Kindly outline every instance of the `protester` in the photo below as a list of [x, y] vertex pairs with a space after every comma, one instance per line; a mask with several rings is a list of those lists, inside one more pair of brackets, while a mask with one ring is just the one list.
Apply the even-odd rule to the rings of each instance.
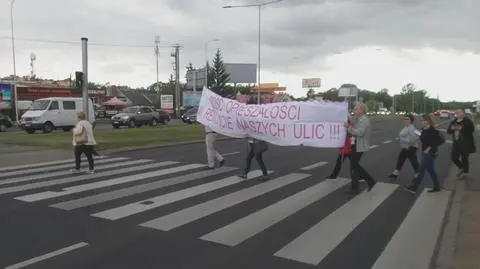
[[396, 180], [399, 175], [401, 169], [406, 159], [409, 160], [415, 173], [415, 177], [419, 176], [418, 175], [419, 164], [418, 162], [417, 153], [419, 145], [419, 137], [416, 133], [417, 130], [413, 124], [414, 120], [414, 115], [408, 114], [403, 118], [404, 124], [404, 128], [400, 131], [399, 135], [399, 139], [401, 150], [398, 156], [395, 170], [388, 177]]
[[422, 158], [421, 163], [419, 169], [419, 173], [417, 177], [413, 179], [411, 183], [404, 189], [412, 193], [416, 193], [425, 175], [426, 170], [429, 174], [431, 179], [434, 185], [434, 187], [427, 192], [436, 192], [440, 191], [440, 184], [438, 180], [438, 176], [435, 169], [434, 164], [436, 158], [438, 154], [438, 147], [445, 142], [443, 135], [435, 128], [434, 123], [430, 115], [423, 115], [421, 119], [421, 125], [422, 127], [420, 137], [422, 153]]
[[251, 162], [254, 156], [262, 171], [263, 176], [258, 179], [261, 180], [268, 180], [268, 171], [266, 166], [263, 160], [263, 153], [267, 151], [268, 149], [268, 144], [264, 141], [259, 140], [251, 138], [248, 138], [249, 149], [246, 160], [246, 164], [242, 174], [238, 176], [244, 179], [247, 179], [248, 173], [250, 170], [251, 166]]
[[94, 173], [94, 163], [92, 154], [93, 154], [94, 147], [96, 144], [91, 123], [85, 120], [85, 112], [77, 112], [77, 123], [73, 131], [73, 139], [72, 143], [74, 147], [75, 164], [75, 168], [72, 172], [80, 172], [81, 156], [83, 152], [86, 156], [89, 164], [89, 169], [87, 173], [91, 174]]
[[[340, 151], [338, 157], [337, 157], [335, 166], [331, 174], [326, 178], [329, 179], [336, 179], [342, 167], [342, 165], [346, 158], [350, 159], [350, 155], [352, 150], [352, 148], [355, 144], [355, 137], [347, 133], [344, 146], [340, 148]], [[348, 119], [348, 128], [352, 127], [354, 126], [353, 121], [354, 120]]]
[[219, 167], [221, 167], [225, 164], [225, 160], [220, 153], [218, 153], [215, 149], [216, 136], [217, 134], [212, 129], [207, 126], [205, 126], [205, 131], [206, 135], [205, 139], [206, 145], [206, 149], [208, 164], [207, 169], [213, 169], [216, 167], [216, 163], [217, 159], [219, 163]]
[[359, 163], [364, 153], [368, 151], [370, 147], [371, 130], [371, 126], [370, 119], [366, 115], [366, 108], [365, 104], [361, 103], [357, 103], [354, 111], [356, 119], [355, 123], [353, 127], [349, 127], [347, 122], [346, 125], [348, 133], [352, 135], [355, 139], [355, 146], [352, 147], [352, 151], [350, 155], [351, 169], [351, 175], [352, 181], [351, 188], [347, 193], [359, 193], [359, 179], [361, 178], [365, 179], [368, 185], [368, 192], [375, 186], [376, 182], [366, 170]]
[[453, 162], [459, 169], [458, 177], [462, 177], [469, 173], [469, 155], [476, 152], [476, 148], [474, 140], [474, 134], [475, 128], [473, 123], [471, 119], [465, 116], [465, 111], [462, 109], [458, 109], [456, 112], [456, 118], [448, 125], [447, 133], [452, 135], [452, 139], [453, 143], [451, 151], [451, 158]]

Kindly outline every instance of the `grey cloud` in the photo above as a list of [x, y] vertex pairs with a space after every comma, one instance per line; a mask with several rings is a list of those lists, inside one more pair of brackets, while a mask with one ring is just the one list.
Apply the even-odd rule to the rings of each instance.
[[[225, 61], [255, 63], [257, 59], [257, 13], [255, 9], [222, 9], [222, 5], [232, 5], [258, 3], [262, 0], [206, 0], [202, 1], [184, 0], [142, 0], [131, 2], [109, 0], [97, 1], [93, 0], [75, 1], [71, 0], [48, 1], [17, 0], [15, 8], [16, 37], [73, 41], [79, 44], [37, 43], [17, 40], [19, 58], [26, 59], [31, 51], [35, 51], [42, 60], [58, 51], [60, 56], [50, 60], [71, 63], [80, 61], [80, 36], [89, 36], [91, 61], [113, 72], [118, 67], [118, 73], [125, 71], [120, 62], [130, 63], [134, 73], [154, 65], [153, 47], [112, 47], [98, 46], [93, 43], [107, 43], [152, 46], [154, 35], [160, 35], [163, 46], [178, 42], [182, 45], [180, 65], [182, 69], [191, 60], [195, 66], [203, 66], [205, 41], [218, 37], [220, 41], [209, 46], [208, 56], [209, 60], [218, 46], [223, 49]], [[321, 63], [327, 55], [369, 45], [394, 48], [415, 48], [427, 45], [439, 48], [450, 48], [462, 51], [480, 51], [480, 33], [475, 28], [480, 22], [480, 1], [474, 0], [286, 0], [280, 3], [267, 7], [262, 12], [262, 68], [284, 73], [287, 64], [291, 72], [299, 72], [312, 63], [318, 68], [328, 68]], [[0, 36], [10, 36], [8, 3], [0, 5]], [[161, 72], [168, 74], [172, 72], [170, 52], [172, 48], [162, 47], [160, 52]], [[0, 58], [11, 59], [9, 40], [0, 39]], [[61, 58], [70, 54], [72, 59], [65, 60]], [[299, 60], [287, 62], [296, 56]], [[0, 73], [9, 71], [0, 67]]]

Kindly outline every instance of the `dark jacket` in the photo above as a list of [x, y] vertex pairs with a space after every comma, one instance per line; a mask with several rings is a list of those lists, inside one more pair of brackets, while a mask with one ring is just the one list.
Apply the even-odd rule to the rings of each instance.
[[422, 152], [424, 152], [427, 148], [431, 148], [429, 152], [429, 153], [434, 154], [438, 153], [438, 148], [444, 141], [440, 132], [436, 129], [433, 127], [431, 127], [427, 129], [422, 129], [420, 137], [420, 140], [422, 144]]
[[[472, 153], [476, 152], [476, 146], [474, 140], [474, 134], [475, 128], [473, 123], [471, 119], [467, 117], [464, 117], [463, 120], [459, 121], [456, 119], [451, 122], [448, 127], [447, 133], [452, 135], [453, 145], [461, 147], [461, 149], [466, 151], [468, 153]], [[455, 125], [461, 126], [461, 130], [459, 132], [459, 136], [457, 137], [455, 136], [455, 132], [450, 128]]]

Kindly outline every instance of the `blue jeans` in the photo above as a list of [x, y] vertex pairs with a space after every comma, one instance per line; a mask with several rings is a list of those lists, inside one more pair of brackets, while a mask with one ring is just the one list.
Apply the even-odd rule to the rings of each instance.
[[413, 180], [413, 181], [415, 188], [418, 188], [421, 183], [422, 182], [425, 175], [425, 171], [429, 172], [430, 177], [433, 182], [434, 186], [434, 188], [440, 188], [440, 184], [438, 180], [438, 176], [435, 170], [434, 166], [434, 162], [437, 156], [436, 154], [424, 153], [422, 153], [422, 159], [420, 164], [418, 177]]

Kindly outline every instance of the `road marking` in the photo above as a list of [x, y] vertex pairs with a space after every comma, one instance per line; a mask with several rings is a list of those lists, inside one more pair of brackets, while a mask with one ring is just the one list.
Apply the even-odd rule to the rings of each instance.
[[[47, 162], [31, 164], [20, 165], [14, 166], [10, 166], [2, 168], [0, 168], [0, 172], [5, 172], [9, 171], [22, 169], [29, 168], [34, 168], [44, 166], [56, 165], [68, 163], [72, 163], [76, 160], [72, 159], [68, 159], [70, 160], [62, 160]], [[86, 160], [86, 158], [82, 158], [82, 161]]]
[[232, 171], [238, 169], [233, 167], [222, 167], [217, 169], [193, 173], [176, 177], [144, 184], [130, 187], [128, 188], [116, 190], [95, 195], [68, 201], [49, 206], [66, 210], [71, 210], [98, 204], [117, 199], [130, 196], [137, 194], [178, 184], [188, 182], [194, 180], [198, 180], [212, 176]]
[[358, 195], [349, 201], [339, 209], [333, 212], [328, 216], [284, 247], [274, 254], [275, 256], [297, 261], [314, 265], [317, 265], [334, 249], [385, 200], [398, 188], [398, 185], [393, 184], [377, 183], [375, 187], [369, 192], [364, 192]]
[[327, 164], [329, 163], [327, 162], [317, 162], [319, 163], [315, 163], [308, 166], [306, 166], [300, 169], [305, 171], [314, 169], [318, 167], [322, 167], [326, 165]]
[[36, 257], [30, 259], [16, 264], [5, 267], [5, 269], [17, 269], [24, 268], [28, 266], [42, 261], [47, 260], [52, 258], [80, 248], [84, 247], [88, 245], [88, 243], [82, 242], [75, 244], [55, 251]]
[[443, 191], [439, 193], [429, 193], [424, 190], [417, 199], [404, 220], [371, 269], [381, 269], [385, 268], [394, 269], [428, 268], [436, 246], [446, 212], [451, 192], [449, 191]]
[[63, 196], [86, 191], [122, 184], [146, 179], [149, 178], [171, 174], [181, 172], [198, 168], [206, 166], [201, 164], [191, 164], [170, 168], [168, 168], [156, 171], [139, 174], [101, 181], [80, 185], [64, 188], [60, 191], [47, 191], [23, 196], [15, 197], [14, 199], [26, 202], [32, 202]]
[[255, 185], [249, 188], [232, 193], [226, 195], [173, 213], [168, 215], [151, 220], [140, 225], [141, 226], [166, 231], [176, 228], [200, 219], [225, 209], [236, 205], [267, 193], [283, 187], [303, 179], [303, 174], [292, 174], [280, 177], [273, 180], [260, 184]]
[[[47, 178], [51, 178], [59, 176], [65, 176], [72, 175], [72, 172], [68, 170], [63, 170], [65, 171], [60, 171], [47, 173], [43, 173], [34, 175], [30, 175], [22, 177], [12, 178], [14, 179], [2, 180], [0, 181], [0, 185], [12, 184], [13, 183], [18, 183], [35, 180], [36, 181]], [[105, 165], [96, 166], [95, 168], [100, 170], [115, 168], [130, 165], [136, 165], [144, 163], [150, 163], [154, 161], [150, 160], [135, 160], [133, 161], [121, 162]]]
[[[242, 182], [238, 176], [232, 176], [223, 179], [188, 188], [143, 200], [138, 202], [131, 203], [126, 205], [110, 209], [92, 214], [91, 216], [111, 220], [116, 220], [130, 216], [156, 208], [192, 197], [218, 189], [222, 188]], [[262, 176], [262, 172], [260, 170], [256, 170], [251, 173], [252, 178], [256, 178]]]
[[[265, 230], [300, 210], [321, 199], [333, 192], [346, 185], [350, 180], [342, 178], [330, 181], [324, 181], [276, 203], [227, 225], [201, 237], [201, 239], [230, 246], [235, 246], [241, 243], [255, 235]], [[308, 174], [289, 174], [293, 177], [305, 178], [309, 176]]]
[[368, 148], [371, 149], [373, 149], [378, 147], [378, 145], [372, 145]]
[[[72, 163], [68, 163], [70, 164], [51, 166], [43, 167], [31, 169], [19, 170], [10, 172], [2, 173], [0, 175], [1, 178], [4, 178], [13, 176], [17, 176], [25, 174], [32, 174], [36, 173], [43, 174], [44, 172], [69, 168], [73, 168], [74, 164]], [[106, 163], [113, 162], [121, 161], [127, 159], [122, 157], [123, 158], [116, 158], [108, 159], [96, 160], [95, 163], [96, 164]], [[1, 181], [0, 180], [0, 184], [6, 184]], [[39, 172], [43, 172], [43, 173], [39, 173]]]
[[387, 140], [383, 142], [383, 144], [387, 144], [392, 143], [392, 140]]
[[[59, 179], [52, 180], [17, 186], [9, 187], [0, 189], [0, 195], [3, 194], [17, 192], [51, 186], [55, 185], [71, 183], [79, 181], [89, 180], [98, 178], [103, 177], [119, 175], [132, 172], [139, 171], [145, 169], [149, 169], [158, 168], [174, 164], [178, 164], [178, 162], [167, 161], [167, 162], [154, 163], [150, 163], [146, 165], [130, 167], [125, 168], [116, 170], [111, 170], [103, 172], [93, 174], [85, 174], [78, 176], [70, 177]], [[122, 166], [126, 163], [119, 163], [118, 166]], [[52, 174], [48, 174], [44, 176], [47, 178]]]
[[229, 153], [221, 154], [223, 156], [228, 156], [233, 155], [240, 154], [240, 152], [233, 152]]

